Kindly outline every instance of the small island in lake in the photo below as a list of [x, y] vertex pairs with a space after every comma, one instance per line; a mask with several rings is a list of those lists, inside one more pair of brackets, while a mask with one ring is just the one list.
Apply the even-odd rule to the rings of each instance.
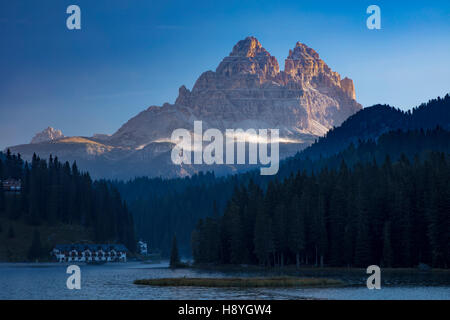
[[180, 286], [213, 287], [239, 287], [243, 288], [272, 287], [322, 287], [341, 286], [345, 284], [341, 281], [332, 279], [318, 278], [307, 278], [285, 277], [263, 278], [186, 278], [169, 278], [149, 279], [135, 280], [134, 284], [140, 285], [157, 286]]

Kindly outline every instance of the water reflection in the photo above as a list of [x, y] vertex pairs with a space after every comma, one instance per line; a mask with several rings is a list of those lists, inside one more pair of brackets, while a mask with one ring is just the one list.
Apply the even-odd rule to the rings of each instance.
[[[354, 285], [343, 288], [300, 289], [296, 288], [276, 289], [257, 288], [253, 289], [223, 288], [162, 287], [137, 286], [133, 284], [134, 279], [171, 277], [199, 277], [258, 276], [258, 274], [208, 272], [188, 269], [170, 270], [166, 264], [154, 265], [147, 265], [135, 263], [109, 264], [101, 266], [93, 266], [81, 265], [81, 290], [67, 290], [66, 285], [66, 266], [55, 264], [0, 264], [0, 299], [189, 299], [341, 299], [443, 299], [450, 300], [450, 286], [448, 282], [448, 275], [439, 279], [441, 286], [428, 286], [439, 280], [430, 274], [410, 276], [404, 275], [387, 275], [381, 290], [368, 290], [364, 285], [366, 277], [358, 273], [341, 275], [336, 273], [333, 278], [341, 278]], [[302, 272], [302, 276], [309, 276], [308, 272]], [[330, 277], [329, 272], [326, 276]]]

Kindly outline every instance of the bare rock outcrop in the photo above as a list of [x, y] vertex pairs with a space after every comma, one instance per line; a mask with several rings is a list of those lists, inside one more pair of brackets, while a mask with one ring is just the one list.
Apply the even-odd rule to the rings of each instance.
[[61, 131], [62, 130], [57, 130], [51, 127], [48, 127], [41, 132], [37, 133], [33, 138], [30, 143], [32, 144], [36, 144], [40, 143], [47, 142], [59, 139], [64, 138], [64, 136]]

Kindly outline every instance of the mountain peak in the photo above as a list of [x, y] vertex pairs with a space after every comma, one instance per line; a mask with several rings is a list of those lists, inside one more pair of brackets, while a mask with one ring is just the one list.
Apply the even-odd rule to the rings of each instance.
[[[270, 55], [270, 54], [255, 37], [250, 36], [237, 42], [229, 56], [225, 57], [216, 69], [216, 73], [223, 76], [230, 77], [237, 75], [252, 74], [257, 75], [263, 81], [269, 79], [274, 79], [278, 74], [280, 72], [278, 62], [275, 57]], [[204, 78], [209, 78], [211, 74], [204, 74]], [[201, 79], [199, 85], [204, 85], [204, 79]]]
[[232, 51], [229, 56], [248, 57], [255, 57], [259, 55], [270, 56], [269, 52], [263, 48], [261, 44], [258, 39], [252, 36], [249, 36], [242, 40], [238, 41], [238, 43], [234, 46]]
[[287, 59], [296, 60], [311, 59], [318, 60], [320, 59], [319, 55], [315, 50], [300, 42], [297, 42], [293, 50], [289, 50], [289, 55]]
[[62, 133], [61, 130], [57, 130], [49, 126], [49, 127], [38, 133], [34, 136], [30, 143], [34, 144], [56, 140], [65, 137]]

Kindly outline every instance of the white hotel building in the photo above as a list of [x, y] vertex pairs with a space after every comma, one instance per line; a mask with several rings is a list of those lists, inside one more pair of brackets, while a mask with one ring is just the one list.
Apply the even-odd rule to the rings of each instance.
[[55, 257], [58, 262], [127, 262], [127, 249], [124, 245], [118, 244], [68, 244], [66, 245], [56, 245], [51, 254]]

